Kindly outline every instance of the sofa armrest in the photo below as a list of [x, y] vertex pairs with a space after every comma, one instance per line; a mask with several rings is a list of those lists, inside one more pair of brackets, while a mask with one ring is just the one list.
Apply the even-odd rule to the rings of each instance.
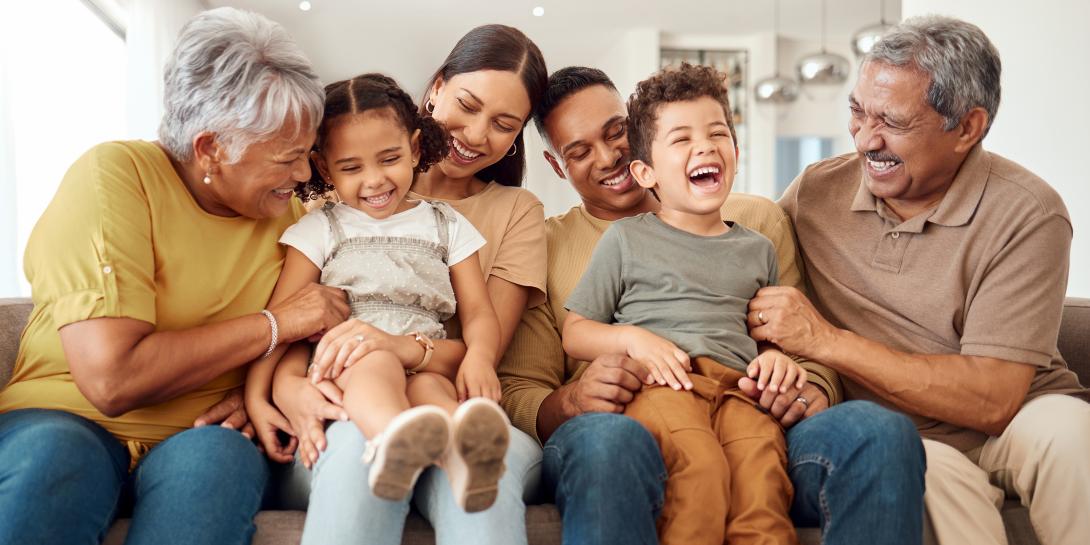
[[17, 354], [19, 340], [33, 306], [29, 298], [0, 298], [0, 387], [6, 385], [10, 378]]
[[1068, 298], [1065, 303], [1058, 344], [1060, 352], [1071, 370], [1077, 374], [1081, 383], [1085, 386], [1090, 385], [1090, 299], [1080, 298]]

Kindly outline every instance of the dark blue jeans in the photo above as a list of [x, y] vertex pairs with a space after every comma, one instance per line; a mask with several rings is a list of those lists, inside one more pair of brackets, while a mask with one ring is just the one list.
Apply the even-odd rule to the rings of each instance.
[[[849, 401], [835, 406], [795, 425], [787, 434], [790, 477], [796, 491], [791, 516], [798, 526], [821, 526], [824, 545], [919, 545], [922, 541], [925, 458], [922, 443], [912, 422], [905, 416], [864, 401]], [[563, 520], [563, 542], [567, 544], [658, 543], [654, 524], [663, 503], [665, 468], [654, 439], [638, 423], [624, 416], [609, 414], [586, 414], [564, 423], [544, 445], [543, 484], [553, 493]]]
[[191, 429], [175, 435], [151, 449], [130, 475], [128, 450], [101, 426], [81, 417], [63, 411], [26, 409], [0, 414], [0, 544], [99, 544], [117, 515], [131, 505], [132, 521], [126, 544], [249, 544], [255, 528], [253, 518], [258, 511], [267, 478], [267, 466], [255, 446], [238, 432], [217, 426]]
[[787, 432], [789, 475], [796, 490], [791, 516], [798, 526], [821, 526], [824, 545], [919, 545], [922, 541], [924, 477], [926, 466], [922, 443], [912, 422], [905, 416], [864, 401], [850, 401], [835, 406], [797, 424]]
[[563, 531], [562, 542], [569, 545], [625, 544], [630, 545], [657, 544], [655, 521], [663, 505], [666, 471], [658, 446], [651, 434], [633, 419], [622, 415], [603, 413], [591, 413], [572, 418], [559, 427], [544, 445], [542, 479], [547, 491], [552, 492], [562, 517]]

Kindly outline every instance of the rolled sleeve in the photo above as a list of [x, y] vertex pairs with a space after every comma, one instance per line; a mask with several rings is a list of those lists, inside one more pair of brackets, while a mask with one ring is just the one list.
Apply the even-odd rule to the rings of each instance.
[[35, 301], [51, 305], [54, 325], [59, 328], [72, 323], [98, 317], [124, 317], [156, 324], [155, 262], [149, 206], [140, 178], [130, 156], [116, 144], [104, 144], [94, 148], [74, 163], [64, 177], [55, 197], [43, 215], [26, 249], [27, 274], [35, 288]]

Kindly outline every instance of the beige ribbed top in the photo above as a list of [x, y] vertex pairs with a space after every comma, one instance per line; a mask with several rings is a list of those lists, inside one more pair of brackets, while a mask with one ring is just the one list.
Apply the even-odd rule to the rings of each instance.
[[[563, 351], [559, 330], [567, 314], [564, 303], [581, 278], [599, 239], [611, 222], [593, 217], [581, 206], [576, 206], [564, 214], [547, 219], [545, 223], [547, 244], [547, 298], [545, 303], [525, 312], [498, 370], [503, 390], [502, 404], [516, 427], [539, 440], [537, 433], [537, 418], [539, 407], [546, 397], [559, 387], [579, 378], [587, 363], [567, 357]], [[794, 234], [788, 217], [778, 205], [766, 198], [743, 194], [731, 194], [722, 209], [723, 218], [737, 222], [766, 236], [775, 245], [779, 267], [779, 284], [803, 288], [803, 278], [799, 266]], [[841, 400], [839, 377], [832, 371], [812, 362], [802, 362], [810, 375], [810, 381], [827, 392], [831, 404]]]

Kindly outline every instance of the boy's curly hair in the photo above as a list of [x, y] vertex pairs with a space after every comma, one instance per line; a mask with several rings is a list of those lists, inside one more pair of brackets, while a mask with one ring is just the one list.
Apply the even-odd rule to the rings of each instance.
[[[317, 138], [313, 148], [316, 152], [321, 149], [330, 129], [342, 116], [363, 113], [370, 110], [389, 108], [410, 136], [415, 130], [420, 129], [419, 144], [420, 158], [413, 174], [427, 171], [429, 167], [441, 161], [448, 152], [448, 136], [446, 130], [436, 121], [419, 113], [411, 97], [390, 77], [376, 73], [369, 73], [327, 85], [325, 89], [326, 98], [322, 121], [317, 130]], [[335, 188], [323, 179], [312, 159], [310, 180], [295, 187], [296, 195], [304, 202], [322, 197]]]
[[682, 63], [678, 68], [667, 68], [638, 83], [636, 92], [631, 95], [627, 103], [628, 115], [628, 138], [633, 159], [638, 159], [651, 165], [651, 145], [656, 135], [659, 106], [668, 103], [688, 101], [703, 97], [710, 97], [722, 106], [731, 136], [737, 148], [737, 143], [731, 107], [729, 101], [726, 81], [727, 75], [711, 67], [686, 63]]

